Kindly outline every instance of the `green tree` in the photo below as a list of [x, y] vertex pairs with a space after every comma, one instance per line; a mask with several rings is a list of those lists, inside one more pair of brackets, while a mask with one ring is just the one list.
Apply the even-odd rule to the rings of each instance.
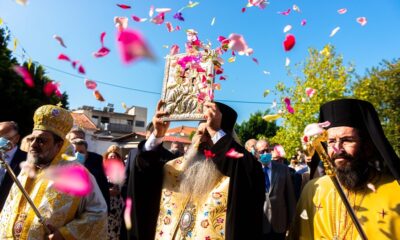
[[[294, 82], [293, 86], [288, 87], [281, 83], [277, 83], [275, 93], [281, 97], [282, 114], [283, 122], [272, 142], [281, 144], [285, 149], [287, 156], [293, 156], [296, 152], [296, 148], [301, 147], [300, 139], [306, 126], [311, 123], [318, 122], [318, 115], [320, 105], [328, 101], [343, 97], [347, 92], [346, 86], [350, 83], [350, 70], [343, 65], [343, 60], [342, 56], [337, 56], [333, 45], [326, 45], [322, 51], [311, 48], [309, 50], [309, 55], [305, 62], [299, 65], [303, 74], [296, 76], [289, 71], [289, 76], [294, 77]], [[284, 106], [286, 106], [284, 99], [286, 98], [290, 99], [294, 112], [293, 114], [288, 112]], [[306, 96], [306, 88], [310, 88], [315, 89], [316, 93], [311, 97]]]
[[248, 139], [254, 138], [257, 139], [264, 138], [268, 138], [273, 137], [276, 133], [278, 129], [278, 128], [275, 122], [267, 122], [261, 118], [265, 115], [269, 114], [269, 110], [268, 110], [263, 113], [259, 111], [251, 115], [248, 121], [243, 121], [240, 125], [238, 124], [235, 125], [235, 130], [239, 138], [243, 145]]
[[43, 88], [46, 83], [52, 81], [47, 77], [45, 75], [44, 67], [33, 64], [24, 63], [23, 65], [30, 73], [34, 81], [35, 87], [31, 88], [24, 83], [21, 77], [14, 72], [13, 66], [19, 65], [18, 61], [12, 56], [12, 52], [7, 47], [8, 38], [9, 34], [6, 34], [8, 29], [0, 29], [0, 110], [0, 121], [14, 121], [19, 124], [21, 135], [27, 135], [32, 131], [33, 123], [33, 115], [35, 110], [40, 106], [46, 104], [57, 104], [61, 102], [63, 107], [67, 108], [68, 106], [67, 94], [63, 93], [61, 98], [53, 94], [50, 96], [46, 96], [43, 92]]
[[379, 67], [373, 67], [367, 71], [366, 75], [362, 77], [358, 76], [358, 81], [352, 85], [352, 90], [355, 97], [361, 99], [366, 100], [372, 103], [376, 109], [378, 113], [386, 136], [398, 155], [400, 156], [400, 59], [391, 61], [382, 61]]

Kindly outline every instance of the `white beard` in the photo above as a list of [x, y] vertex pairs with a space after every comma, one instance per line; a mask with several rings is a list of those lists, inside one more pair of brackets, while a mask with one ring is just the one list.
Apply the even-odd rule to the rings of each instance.
[[184, 165], [182, 178], [180, 186], [180, 192], [187, 196], [191, 195], [192, 199], [197, 199], [203, 201], [206, 196], [214, 189], [216, 184], [220, 179], [222, 175], [212, 160], [206, 160], [204, 156], [195, 148], [192, 144], [184, 157]]

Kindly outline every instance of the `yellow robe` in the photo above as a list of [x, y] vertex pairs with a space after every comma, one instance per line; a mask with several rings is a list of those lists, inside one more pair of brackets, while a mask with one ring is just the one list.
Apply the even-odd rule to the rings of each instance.
[[203, 239], [210, 240], [225, 239], [225, 227], [229, 181], [229, 177], [223, 176], [212, 191], [207, 196], [203, 203], [199, 204], [193, 203], [194, 207], [192, 212], [194, 217], [192, 224], [188, 231], [182, 231], [180, 227], [181, 225], [180, 220], [185, 217], [183, 214], [189, 203], [189, 198], [183, 195], [179, 192], [180, 182], [179, 180], [182, 173], [183, 162], [183, 157], [169, 162], [164, 165], [164, 176], [160, 206], [160, 210], [157, 225], [155, 239], [159, 240], [168, 239]]
[[[290, 234], [290, 239], [312, 240], [313, 239], [361, 239], [346, 210], [329, 176], [325, 176], [311, 181], [305, 187], [298, 203], [295, 218]], [[355, 193], [344, 190], [361, 224], [364, 231], [369, 239], [400, 239], [400, 186], [396, 180], [390, 175], [382, 175], [375, 180], [374, 184], [376, 191], [374, 192], [370, 189], [363, 190]]]
[[[18, 178], [31, 197], [42, 216], [52, 225], [58, 229], [66, 240], [71, 239], [105, 239], [107, 235], [107, 206], [99, 188], [93, 176], [90, 173], [90, 178], [93, 185], [93, 191], [88, 195], [81, 198], [59, 193], [52, 187], [52, 183], [40, 176], [43, 174], [39, 172], [35, 179], [28, 178], [27, 174], [21, 172]], [[18, 187], [14, 184], [11, 189], [3, 209], [0, 215], [0, 239], [18, 239], [13, 237], [14, 225], [17, 220], [19, 215], [26, 214], [26, 216], [19, 239], [40, 240], [45, 238], [45, 233], [43, 225], [39, 221], [34, 212], [26, 201]], [[60, 153], [51, 164], [53, 166], [59, 164], [71, 164], [61, 159]]]

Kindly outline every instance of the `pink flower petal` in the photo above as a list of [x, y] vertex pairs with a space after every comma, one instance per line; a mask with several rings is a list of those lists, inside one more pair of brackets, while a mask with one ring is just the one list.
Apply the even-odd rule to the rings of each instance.
[[79, 65], [78, 70], [79, 73], [84, 74], [86, 73], [84, 67], [81, 65]]
[[294, 46], [296, 42], [295, 37], [295, 36], [291, 34], [287, 34], [285, 39], [283, 43], [283, 44], [285, 51], [290, 51]]
[[259, 63], [257, 58], [252, 58], [252, 61], [256, 63], [258, 66]]
[[244, 154], [242, 153], [237, 152], [234, 148], [231, 148], [228, 152], [227, 151], [225, 155], [226, 157], [235, 158], [240, 158], [244, 156]]
[[25, 83], [28, 87], [33, 88], [35, 84], [29, 72], [24, 67], [20, 66], [14, 66], [13, 69], [20, 77], [22, 77]]
[[63, 54], [59, 54], [58, 59], [59, 60], [71, 61], [69, 57], [67, 55]]
[[142, 18], [132, 15], [132, 19], [136, 22], [143, 22], [147, 21], [147, 18]]
[[56, 35], [53, 35], [53, 38], [58, 41], [61, 46], [65, 48], [66, 48], [66, 46], [63, 40], [60, 36]]
[[81, 61], [76, 60], [71, 62], [73, 68], [75, 69], [76, 67], [80, 62]]
[[116, 4], [117, 6], [123, 9], [130, 9], [131, 7], [131, 6], [123, 4]]
[[242, 35], [236, 34], [232, 33], [234, 34], [230, 34], [229, 39], [230, 41], [228, 45], [229, 47], [232, 51], [236, 51], [241, 55], [246, 54], [247, 56], [252, 54], [253, 53], [253, 49], [249, 48], [247, 44]]
[[168, 32], [173, 32], [174, 30], [174, 29], [171, 23], [170, 22], [166, 22], [166, 25]]
[[179, 53], [179, 46], [177, 45], [173, 45], [170, 50], [170, 54], [168, 55], [172, 56], [178, 53]]
[[367, 18], [365, 17], [358, 17], [356, 20], [361, 26], [365, 26], [367, 23]]
[[98, 52], [93, 53], [94, 57], [98, 58], [103, 57], [109, 54], [110, 50], [108, 48], [104, 47], [103, 47], [101, 48], [97, 51]]
[[305, 26], [307, 22], [306, 19], [303, 19], [300, 24], [302, 25], [300, 26]]
[[216, 90], [221, 90], [221, 84], [217, 83], [214, 83], [213, 85], [213, 89]]
[[284, 100], [284, 103], [285, 101], [287, 111], [292, 114], [294, 113], [294, 109], [292, 108], [290, 99], [286, 97]]
[[53, 181], [53, 187], [58, 191], [67, 194], [75, 196], [86, 196], [91, 192], [93, 187], [90, 178], [89, 174], [87, 170], [84, 166], [77, 164], [71, 164], [66, 166], [50, 167], [46, 170], [46, 176], [49, 180]]
[[265, 0], [249, 0], [248, 2], [248, 6], [255, 6], [260, 8], [261, 9], [265, 9], [267, 4], [269, 3]]
[[124, 220], [125, 224], [127, 230], [130, 230], [132, 227], [131, 217], [132, 205], [132, 201], [131, 197], [127, 197], [125, 204], [124, 216]]
[[101, 102], [104, 102], [105, 100], [101, 93], [97, 90], [96, 89], [93, 93], [96, 99], [97, 100]]
[[44, 94], [49, 97], [50, 96], [54, 93], [58, 91], [59, 93], [58, 87], [59, 89], [59, 84], [57, 83], [53, 83], [53, 81], [49, 81], [51, 82], [48, 82], [44, 85], [43, 90]]
[[282, 12], [278, 12], [278, 14], [280, 14], [286, 16], [290, 14], [291, 9], [290, 8], [288, 9], [287, 10]]
[[181, 30], [181, 27], [180, 26], [176, 26], [175, 29], [175, 31], [177, 31]]
[[153, 17], [154, 13], [154, 6], [151, 6], [149, 10], [149, 17]]
[[307, 87], [305, 91], [307, 96], [311, 98], [316, 92], [316, 90], [312, 88]]
[[315, 123], [309, 124], [305, 127], [304, 132], [304, 136], [307, 136], [309, 140], [309, 138], [314, 136], [319, 135], [325, 130], [323, 129], [327, 127], [331, 124], [330, 123], [329, 121], [326, 121], [322, 123]]
[[118, 159], [107, 159], [103, 161], [103, 165], [105, 173], [108, 178], [110, 182], [117, 184], [121, 184], [124, 182], [125, 178], [125, 167], [122, 161]]
[[210, 150], [204, 150], [204, 154], [206, 158], [207, 159], [215, 157], [215, 154]]
[[104, 47], [104, 39], [106, 35], [106, 32], [102, 32], [100, 36], [100, 38], [101, 46]]
[[152, 54], [151, 53], [148, 49], [147, 45], [140, 33], [131, 29], [126, 29], [124, 30], [119, 32], [117, 37], [117, 41], [120, 53], [122, 60], [125, 64], [133, 62], [140, 58], [145, 57], [152, 58]]
[[126, 29], [128, 25], [128, 18], [126, 17], [114, 17], [114, 23], [117, 29], [119, 30]]
[[286, 155], [285, 151], [282, 145], [276, 145], [274, 148], [274, 150], [278, 157], [285, 157]]
[[342, 8], [336, 11], [340, 14], [344, 14], [348, 11], [347, 10], [346, 8]]
[[158, 25], [163, 24], [165, 17], [165, 13], [163, 12], [159, 13], [158, 15], [151, 19], [151, 23], [152, 22]]
[[93, 90], [97, 88], [97, 83], [94, 81], [87, 79], [85, 79], [85, 85], [87, 88], [88, 89]]

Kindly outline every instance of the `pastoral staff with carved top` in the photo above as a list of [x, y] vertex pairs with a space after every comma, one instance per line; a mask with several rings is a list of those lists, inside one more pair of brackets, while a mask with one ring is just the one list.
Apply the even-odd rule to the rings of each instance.
[[265, 184], [261, 164], [243, 147], [234, 140], [233, 128], [238, 114], [226, 104], [210, 102], [204, 102], [204, 115], [207, 120], [200, 123], [195, 134], [192, 139], [192, 145], [185, 155], [171, 161], [173, 155], [166, 152], [162, 145], [162, 140], [169, 126], [169, 122], [162, 122], [166, 113], [161, 110], [163, 102], [160, 101], [153, 122], [155, 129], [149, 139], [139, 144], [139, 151], [135, 161], [133, 176], [134, 180], [132, 217], [133, 228], [130, 233], [130, 238], [139, 240], [158, 239], [220, 239], [239, 240], [248, 239], [257, 240], [262, 238], [262, 217], [265, 194]]
[[[370, 102], [354, 99], [341, 99], [325, 103], [320, 110], [320, 122], [326, 124], [327, 132], [327, 140], [326, 145], [328, 154], [333, 167], [333, 172], [337, 177], [363, 231], [368, 239], [400, 239], [400, 160], [385, 136], [377, 114]], [[306, 240], [315, 239], [360, 239], [360, 236], [329, 176], [325, 176], [311, 181], [305, 186], [297, 206], [297, 210], [290, 234], [290, 239], [302, 239]]]

